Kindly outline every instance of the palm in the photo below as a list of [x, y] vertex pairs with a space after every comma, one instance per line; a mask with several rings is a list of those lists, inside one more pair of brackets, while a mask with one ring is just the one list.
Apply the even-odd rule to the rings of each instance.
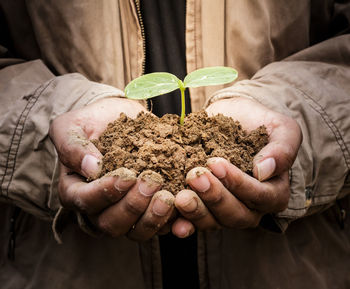
[[253, 130], [262, 125], [265, 125], [270, 133], [272, 129], [273, 120], [282, 116], [274, 112], [273, 112], [257, 102], [248, 98], [242, 98], [240, 97], [227, 100], [220, 101], [213, 104], [207, 108], [208, 115], [214, 115], [218, 113], [221, 113], [234, 119], [239, 121], [242, 124], [243, 128], [249, 131]]
[[131, 117], [135, 117], [140, 111], [145, 110], [142, 106], [134, 101], [123, 99], [107, 98], [96, 102], [89, 105], [82, 109], [78, 113], [78, 117], [75, 113], [75, 117], [73, 121], [76, 125], [82, 128], [88, 139], [93, 139], [99, 137], [109, 123], [113, 121], [119, 117], [120, 113], [124, 113]]

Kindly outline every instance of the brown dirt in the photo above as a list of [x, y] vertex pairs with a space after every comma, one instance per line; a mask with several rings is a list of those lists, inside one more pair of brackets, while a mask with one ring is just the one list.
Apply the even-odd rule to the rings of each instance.
[[138, 174], [146, 170], [152, 170], [159, 173], [165, 179], [163, 188], [175, 194], [186, 187], [185, 178], [188, 171], [197, 166], [205, 166], [208, 157], [221, 157], [225, 158], [248, 174], [252, 174], [252, 160], [255, 155], [268, 141], [268, 136], [265, 127], [260, 127], [248, 134], [244, 131], [239, 123], [231, 118], [220, 115], [209, 117], [203, 110], [201, 112], [189, 114], [186, 118], [183, 126], [179, 126], [179, 117], [175, 115], [166, 115], [160, 118], [148, 113], [140, 113], [136, 119], [132, 119], [123, 114], [114, 122], [109, 124], [107, 128], [98, 140], [93, 141], [103, 155], [103, 168], [101, 176], [121, 167], [126, 167]]

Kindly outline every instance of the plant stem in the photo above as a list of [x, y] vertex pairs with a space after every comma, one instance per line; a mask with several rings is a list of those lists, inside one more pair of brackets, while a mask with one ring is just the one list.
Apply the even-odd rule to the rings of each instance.
[[180, 121], [180, 125], [183, 125], [184, 124], [185, 110], [185, 89], [187, 88], [183, 87], [180, 87], [181, 95], [181, 112]]

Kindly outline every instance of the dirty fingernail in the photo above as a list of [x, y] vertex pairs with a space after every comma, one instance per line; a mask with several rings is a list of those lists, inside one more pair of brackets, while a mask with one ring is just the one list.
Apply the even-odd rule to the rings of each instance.
[[267, 179], [272, 176], [276, 168], [276, 163], [274, 159], [275, 158], [268, 158], [257, 164], [258, 178], [259, 181], [263, 181]]
[[122, 167], [117, 169], [106, 174], [106, 176], [111, 176], [116, 177], [114, 184], [114, 187], [120, 192], [124, 192], [130, 189], [132, 185], [136, 182], [136, 174], [132, 171], [124, 167]]
[[118, 177], [114, 184], [114, 187], [120, 192], [124, 192], [130, 189], [130, 187], [136, 182], [133, 180], [124, 180], [120, 177]]
[[99, 175], [101, 168], [101, 161], [95, 157], [91, 155], [85, 155], [82, 161], [81, 165], [81, 169], [83, 173], [86, 177], [96, 177]]
[[218, 157], [214, 157], [216, 158], [212, 158], [208, 159], [207, 164], [210, 168], [212, 172], [217, 178], [221, 179], [226, 177], [226, 170], [224, 166], [225, 159], [220, 158]]
[[199, 168], [194, 169], [189, 172], [186, 179], [188, 183], [189, 181], [191, 185], [191, 186], [195, 188], [198, 192], [204, 192], [208, 191], [210, 187], [210, 183], [208, 177], [204, 174], [211, 171], [207, 170], [209, 169], [199, 167]]
[[142, 172], [139, 177], [141, 181], [139, 185], [139, 192], [145, 196], [149, 197], [153, 195], [161, 186], [163, 182], [163, 181], [162, 177], [158, 174], [152, 171], [147, 170], [147, 171]]
[[197, 178], [192, 180], [192, 184], [196, 189], [196, 190], [200, 192], [204, 192], [208, 191], [210, 187], [210, 183], [208, 178], [204, 175], [202, 175], [198, 177]]
[[154, 203], [153, 206], [153, 213], [156, 215], [161, 216], [165, 216], [169, 211], [171, 207], [171, 203], [170, 201], [168, 202], [159, 198], [157, 198]]
[[139, 185], [139, 189], [140, 193], [144, 195], [145, 196], [152, 196], [156, 191], [158, 187], [158, 185], [150, 183], [146, 181], [141, 181]]

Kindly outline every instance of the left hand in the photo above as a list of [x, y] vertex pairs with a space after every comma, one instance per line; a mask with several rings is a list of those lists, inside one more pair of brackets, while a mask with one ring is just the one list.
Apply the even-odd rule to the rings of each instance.
[[288, 172], [294, 162], [302, 140], [302, 136], [300, 128], [296, 121], [291, 118], [271, 110], [251, 99], [240, 97], [223, 100], [214, 103], [207, 108], [208, 114], [213, 115], [220, 113], [238, 120], [248, 132], [262, 125], [266, 126], [269, 137], [269, 142], [255, 157], [253, 161], [253, 177], [246, 174], [223, 158], [213, 158], [208, 160], [207, 165], [211, 171], [204, 168], [194, 168], [188, 174], [186, 180], [192, 190], [183, 190], [177, 194], [175, 204], [182, 216], [175, 221], [172, 227], [173, 233], [180, 238], [186, 237], [193, 233], [196, 228], [200, 230], [213, 230], [221, 227], [238, 228], [256, 227], [265, 213], [276, 213], [284, 210], [288, 203], [290, 192]]
[[[97, 230], [113, 237], [125, 235], [131, 239], [141, 241], [147, 240], [160, 231], [164, 232], [168, 227], [167, 223], [174, 210], [174, 196], [168, 191], [160, 191], [162, 183], [147, 175], [143, 177], [141, 173], [137, 179], [133, 172], [125, 168], [120, 168], [111, 175], [106, 175], [96, 179], [100, 174], [102, 167], [102, 155], [91, 141], [91, 139], [98, 138], [105, 129], [109, 122], [113, 121], [123, 113], [134, 118], [140, 111], [146, 111], [142, 105], [135, 101], [123, 98], [103, 98], [82, 108], [65, 113], [57, 117], [50, 126], [50, 137], [56, 148], [61, 164], [58, 191], [59, 198], [63, 207], [76, 211], [87, 217]], [[86, 182], [86, 178], [94, 179], [94, 181]]]

